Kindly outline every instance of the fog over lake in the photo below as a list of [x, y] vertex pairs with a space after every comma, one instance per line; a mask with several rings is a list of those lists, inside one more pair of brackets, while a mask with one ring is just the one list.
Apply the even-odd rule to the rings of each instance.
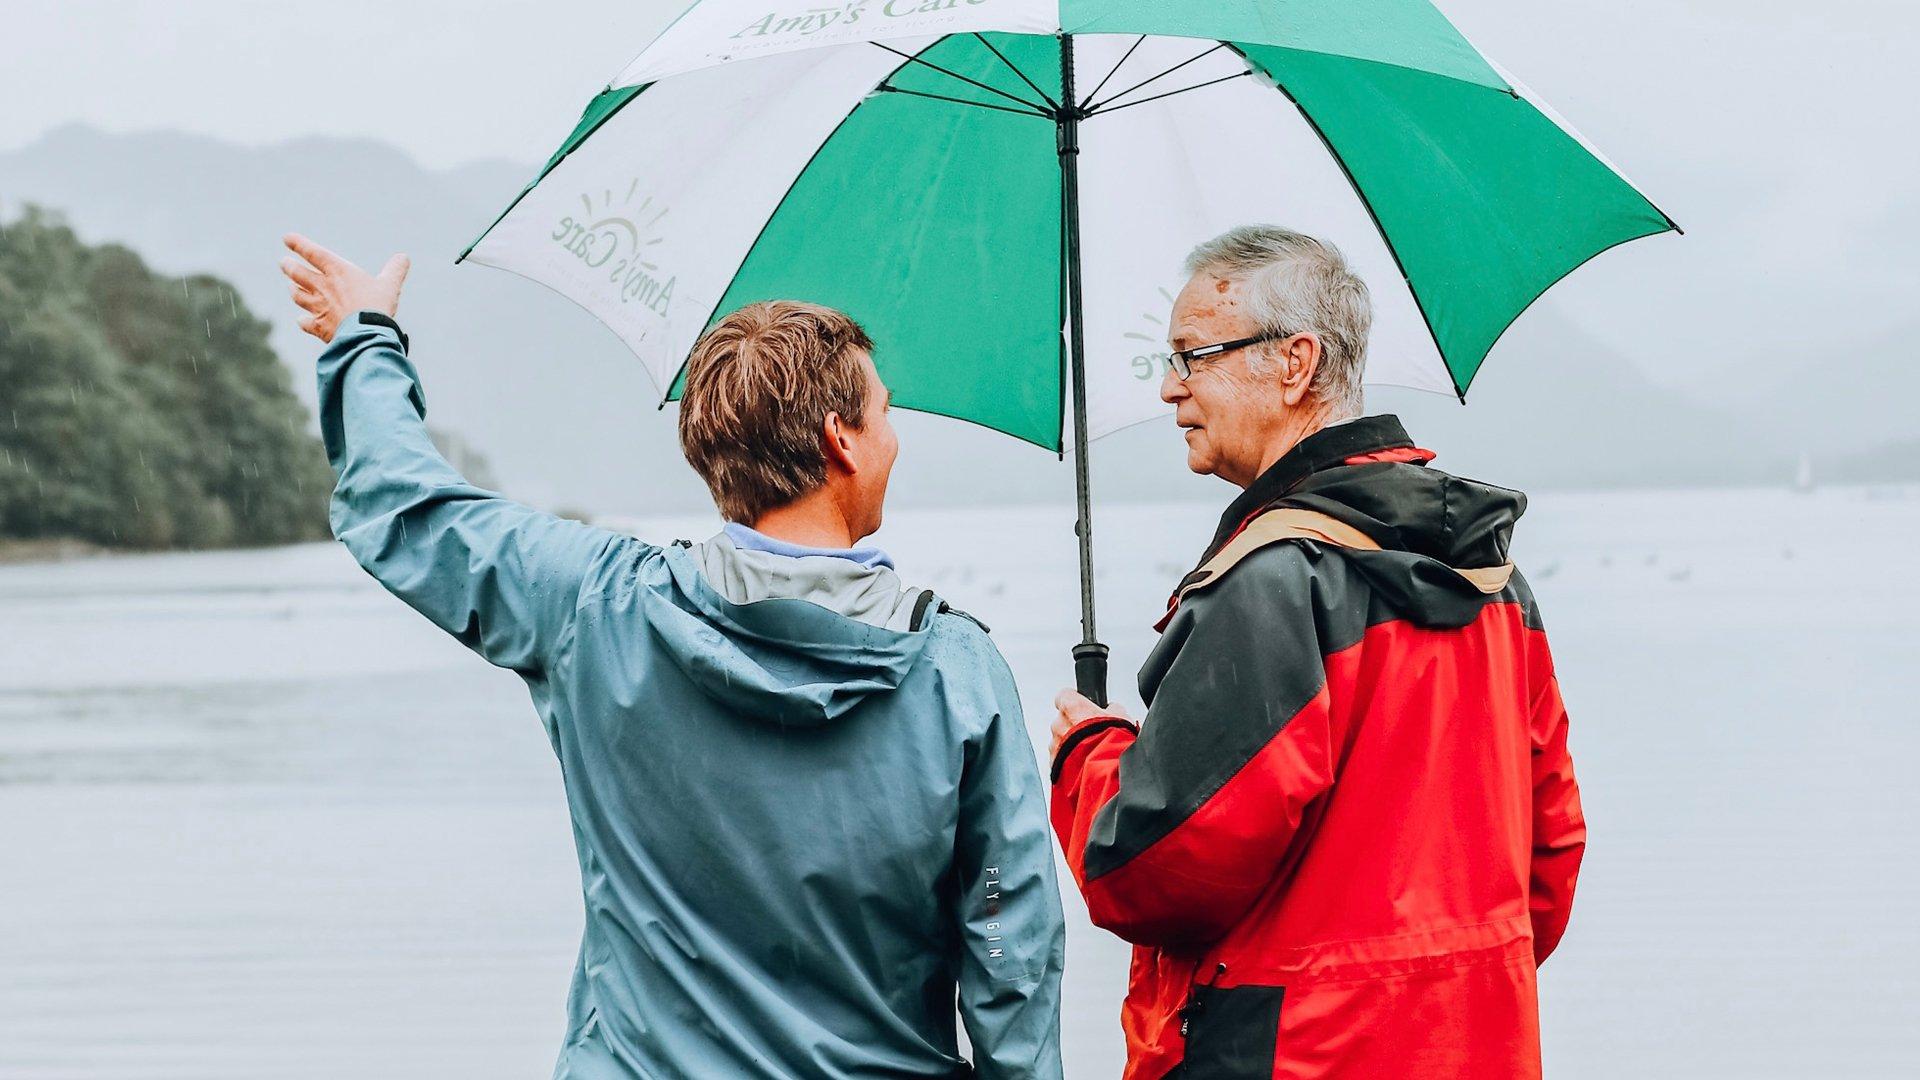
[[[218, 554], [139, 556], [0, 568], [0, 1078], [534, 1077], [551, 1071], [581, 918], [577, 873], [557, 766], [517, 677], [488, 667], [375, 587], [334, 544]], [[1592, 839], [1567, 940], [1542, 970], [1544, 1050], [1553, 1077], [1908, 1077], [1920, 1055], [1920, 931], [1909, 916], [1920, 897], [1910, 826], [1915, 821], [1920, 580], [1870, 563], [1861, 538], [1910, 537], [1920, 528], [1920, 488], [1541, 495], [1519, 527], [1516, 554], [1541, 599], [1570, 710]], [[1073, 537], [1060, 509], [901, 512], [881, 535], [908, 577], [982, 617], [1012, 664], [1039, 744], [1076, 630]], [[1212, 528], [1213, 505], [1129, 505], [1098, 515], [1103, 635], [1115, 646], [1118, 687], [1151, 643], [1150, 622]], [[1071, 894], [1065, 1042], [1069, 1078], [1117, 1076], [1126, 948], [1091, 925]], [[705, 536], [711, 519], [631, 521], [650, 540]]]

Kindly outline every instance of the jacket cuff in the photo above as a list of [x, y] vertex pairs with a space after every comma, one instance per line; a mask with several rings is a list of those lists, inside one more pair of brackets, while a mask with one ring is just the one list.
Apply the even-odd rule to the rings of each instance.
[[1139, 729], [1137, 724], [1125, 718], [1116, 716], [1097, 716], [1082, 721], [1069, 730], [1054, 755], [1050, 772], [1050, 782], [1058, 783], [1067, 761], [1073, 752], [1093, 737], [1109, 729], [1119, 727], [1137, 735]]
[[409, 351], [410, 343], [408, 336], [394, 318], [383, 313], [369, 310], [362, 310], [350, 316], [343, 325], [356, 323], [364, 327], [380, 327], [391, 331], [398, 339], [403, 353]]

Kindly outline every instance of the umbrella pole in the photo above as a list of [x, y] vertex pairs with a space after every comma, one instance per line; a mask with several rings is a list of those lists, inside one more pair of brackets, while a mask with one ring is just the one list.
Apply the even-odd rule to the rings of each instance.
[[1069, 375], [1071, 383], [1077, 514], [1075, 530], [1078, 538], [1083, 640], [1073, 648], [1076, 688], [1102, 708], [1108, 704], [1107, 687], [1108, 647], [1098, 641], [1096, 634], [1085, 377], [1078, 176], [1078, 125], [1081, 117], [1075, 97], [1072, 35], [1060, 35], [1062, 96], [1054, 112], [1060, 168], [1069, 340]]

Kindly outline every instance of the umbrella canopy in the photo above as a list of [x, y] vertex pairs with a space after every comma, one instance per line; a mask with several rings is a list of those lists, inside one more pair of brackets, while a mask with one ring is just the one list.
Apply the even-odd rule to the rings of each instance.
[[866, 325], [895, 404], [970, 421], [1059, 452], [1071, 423], [1077, 480], [1083, 641], [1074, 653], [1080, 689], [1104, 705], [1106, 648], [1095, 639], [1087, 440], [1169, 411], [1159, 399], [1168, 313], [1184, 253], [1197, 241], [1247, 222], [1279, 222], [1342, 246], [1375, 295], [1368, 380], [1462, 395], [1504, 329], [1547, 288], [1599, 251], [1676, 226], [1524, 86], [1480, 55], [1427, 0], [879, 0], [703, 0], [688, 9], [595, 99], [541, 173], [462, 257], [520, 273], [554, 288], [602, 318], [636, 353], [671, 399], [694, 341], [720, 314], [755, 300], [796, 297], [839, 307]]
[[[1502, 331], [1547, 287], [1601, 250], [1674, 227], [1629, 181], [1516, 80], [1479, 54], [1427, 0], [859, 0], [830, 7], [799, 0], [706, 0], [691, 7], [597, 97], [537, 179], [463, 257], [533, 277], [593, 311], [635, 351], [668, 397], [691, 345], [716, 316], [752, 300], [796, 296], [842, 308], [869, 328], [897, 405], [979, 423], [1055, 451], [1065, 446], [1072, 382], [1063, 347], [1065, 255], [1059, 121], [1069, 112], [1077, 130], [1088, 428], [1092, 438], [1168, 411], [1158, 397], [1167, 312], [1183, 255], [1194, 243], [1240, 223], [1277, 222], [1338, 243], [1373, 289], [1376, 313], [1368, 381], [1463, 394]], [[1063, 110], [1062, 34], [1072, 36], [1074, 107]]]

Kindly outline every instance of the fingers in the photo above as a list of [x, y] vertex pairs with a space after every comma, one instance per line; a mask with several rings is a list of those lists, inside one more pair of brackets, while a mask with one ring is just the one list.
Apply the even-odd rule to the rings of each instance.
[[1072, 688], [1061, 690], [1054, 703], [1063, 721], [1070, 723], [1078, 723], [1092, 718], [1106, 716], [1128, 718], [1127, 710], [1117, 704], [1101, 707]]
[[1063, 689], [1056, 697], [1054, 704], [1061, 715], [1075, 721], [1099, 715], [1100, 709], [1093, 702], [1073, 689]]
[[283, 258], [279, 267], [291, 283], [290, 294], [295, 304], [311, 316], [300, 323], [302, 331], [329, 342], [336, 331], [339, 320], [344, 314], [364, 310], [395, 314], [401, 289], [410, 270], [410, 259], [402, 253], [389, 258], [377, 276], [371, 277], [347, 260], [298, 233], [288, 233], [282, 240], [297, 258]]
[[330, 343], [336, 334], [339, 326], [339, 319], [333, 314], [326, 312], [319, 312], [299, 321], [298, 325], [301, 330], [325, 343]]
[[377, 276], [379, 280], [391, 286], [396, 300], [410, 270], [410, 258], [405, 253], [392, 255], [386, 262]]
[[377, 282], [387, 290], [386, 310], [389, 315], [397, 315], [400, 296], [411, 265], [409, 256], [402, 254], [395, 254], [386, 261], [377, 277]]
[[321, 273], [302, 259], [289, 257], [282, 260], [279, 265], [283, 274], [294, 283], [296, 288], [311, 291], [318, 291], [322, 284], [323, 277]]
[[315, 316], [324, 316], [328, 307], [320, 290], [324, 287], [323, 275], [302, 259], [290, 257], [281, 260], [280, 269], [290, 282], [290, 295], [296, 305]]
[[1051, 748], [1055, 751], [1074, 726], [1074, 722], [1062, 713], [1050, 727], [1051, 743]]
[[323, 272], [329, 272], [352, 264], [326, 248], [299, 233], [288, 233], [283, 238], [283, 242], [288, 248]]
[[327, 304], [320, 294], [301, 287], [296, 284], [290, 290], [291, 296], [295, 304], [304, 310], [317, 316], [324, 314], [327, 308]]

